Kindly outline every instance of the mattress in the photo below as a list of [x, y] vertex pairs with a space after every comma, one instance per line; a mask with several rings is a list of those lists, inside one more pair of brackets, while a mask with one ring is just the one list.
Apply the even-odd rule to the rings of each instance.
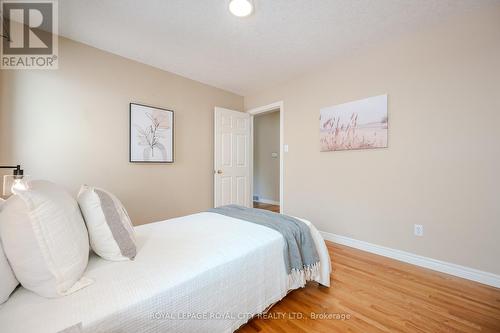
[[[213, 213], [201, 213], [135, 227], [139, 252], [134, 261], [120, 262], [105, 261], [92, 253], [85, 276], [94, 280], [93, 284], [73, 294], [61, 298], [49, 299], [41, 297], [21, 287], [14, 292], [8, 301], [0, 306], [0, 333], [34, 332], [59, 332], [76, 325], [75, 331], [88, 332], [124, 333], [151, 332], [232, 332], [250, 319], [254, 315], [262, 312], [270, 305], [283, 298], [290, 288], [283, 260], [284, 239], [278, 232], [262, 226]], [[330, 265], [324, 242], [312, 225], [323, 268], [321, 283], [328, 285]]]

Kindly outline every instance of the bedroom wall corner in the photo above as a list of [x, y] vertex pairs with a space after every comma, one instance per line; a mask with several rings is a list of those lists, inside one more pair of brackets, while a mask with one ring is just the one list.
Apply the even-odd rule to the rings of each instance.
[[[203, 211], [213, 204], [213, 112], [215, 105], [237, 110], [243, 110], [243, 97], [235, 94], [103, 51], [65, 38], [59, 37], [59, 70], [16, 70], [4, 71], [1, 75], [1, 89], [0, 158], [2, 162], [21, 163], [26, 172], [34, 178], [50, 180], [63, 185], [76, 196], [80, 185], [85, 183], [104, 188], [117, 195], [127, 209], [135, 225]], [[175, 114], [175, 160], [173, 164], [129, 164], [129, 102], [135, 102], [174, 110]]]
[[[245, 110], [283, 100], [285, 112], [284, 134], [290, 152], [285, 153], [285, 213], [309, 219], [322, 231], [500, 275], [500, 244], [497, 239], [500, 234], [500, 185], [498, 175], [500, 168], [500, 52], [500, 5], [498, 1], [489, 8], [469, 12], [462, 16], [445, 20], [434, 26], [423, 27], [407, 38], [394, 38], [338, 59], [275, 87], [269, 87], [245, 96]], [[389, 95], [389, 148], [351, 151], [319, 152], [319, 112], [320, 108], [382, 94]], [[414, 237], [414, 224], [424, 224], [424, 237]]]

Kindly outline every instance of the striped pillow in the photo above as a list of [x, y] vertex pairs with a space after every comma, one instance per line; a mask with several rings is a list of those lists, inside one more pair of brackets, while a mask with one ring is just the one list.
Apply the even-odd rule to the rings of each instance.
[[134, 230], [130, 219], [125, 209], [119, 200], [112, 194], [102, 189], [93, 187], [83, 184], [78, 195], [78, 202], [88, 229], [91, 247], [96, 254], [105, 259], [113, 261], [132, 260], [136, 257], [137, 250], [134, 235]]

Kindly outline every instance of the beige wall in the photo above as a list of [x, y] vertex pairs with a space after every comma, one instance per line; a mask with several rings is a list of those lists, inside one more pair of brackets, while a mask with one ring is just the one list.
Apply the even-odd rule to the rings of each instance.
[[[500, 4], [487, 11], [475, 13], [432, 27], [424, 27], [414, 36], [375, 47], [337, 61], [283, 85], [244, 97], [246, 109], [284, 100], [284, 140], [290, 147], [285, 155], [284, 208], [287, 213], [311, 219], [321, 230], [495, 273], [500, 274], [500, 116]], [[389, 97], [389, 149], [319, 153], [319, 108], [386, 93]], [[413, 236], [413, 224], [423, 224], [425, 235], [420, 238]]]
[[[279, 160], [280, 146], [280, 119], [279, 112], [272, 112], [254, 117], [254, 183], [253, 194], [260, 198], [279, 202], [280, 158]], [[276, 158], [272, 158], [272, 153], [279, 153]]]
[[[0, 70], [0, 165], [6, 165], [10, 160], [10, 143], [11, 131], [9, 126], [10, 122], [10, 115], [7, 111], [10, 107], [10, 99], [4, 97], [4, 94], [10, 94], [8, 87], [4, 83], [4, 71]], [[0, 170], [0, 176], [8, 171]]]
[[[48, 179], [64, 185], [75, 195], [81, 183], [88, 183], [108, 189], [116, 194], [126, 206], [135, 224], [164, 219], [204, 210], [210, 207], [213, 201], [213, 107], [218, 106], [239, 110], [243, 109], [243, 98], [237, 95], [65, 39], [60, 39], [60, 69], [52, 71], [2, 71], [1, 84], [0, 162], [21, 163], [27, 173], [36, 178]], [[157, 165], [129, 164], [128, 159], [129, 102], [135, 102], [173, 109], [175, 113], [175, 163], [171, 165]]]

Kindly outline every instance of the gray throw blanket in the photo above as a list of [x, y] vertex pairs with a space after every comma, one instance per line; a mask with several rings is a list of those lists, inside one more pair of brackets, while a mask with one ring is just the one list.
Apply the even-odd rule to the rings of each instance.
[[281, 233], [285, 239], [284, 256], [284, 261], [288, 274], [290, 287], [294, 288], [305, 285], [306, 281], [313, 280], [319, 277], [320, 266], [320, 262], [316, 247], [308, 225], [298, 219], [288, 216], [264, 210], [251, 208], [235, 205], [229, 205], [210, 209], [208, 211], [254, 223], [273, 229]]

